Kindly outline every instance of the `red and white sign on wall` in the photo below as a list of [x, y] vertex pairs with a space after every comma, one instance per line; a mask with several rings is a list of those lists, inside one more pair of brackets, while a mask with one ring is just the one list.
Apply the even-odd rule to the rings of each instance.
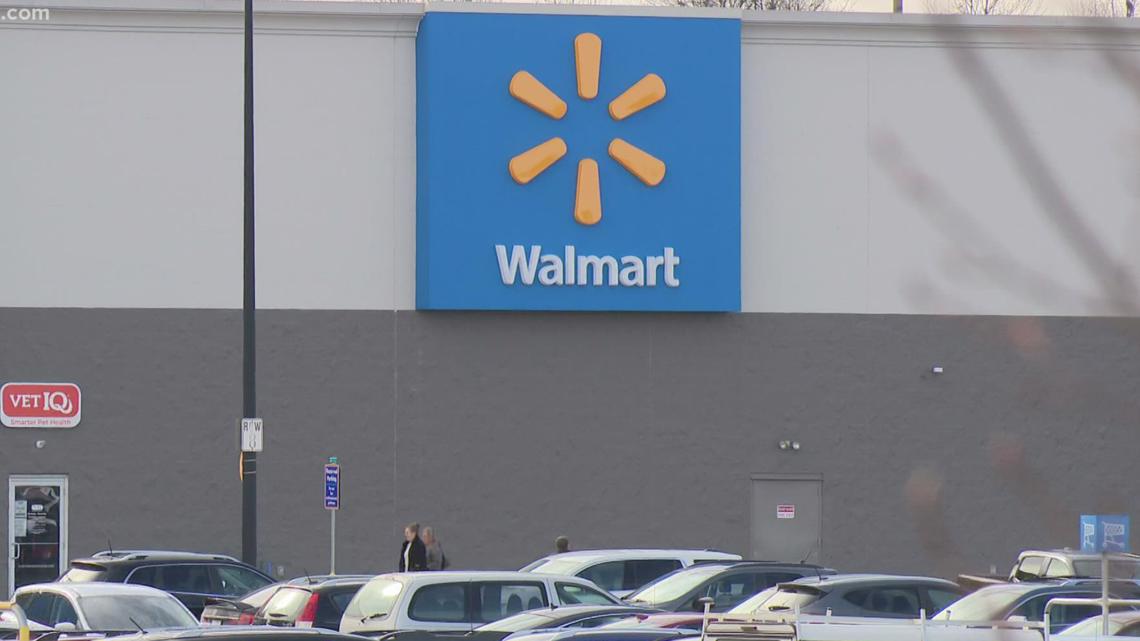
[[81, 415], [81, 395], [79, 386], [69, 383], [8, 383], [0, 387], [0, 423], [8, 427], [54, 428], [71, 428], [79, 424]]
[[795, 504], [779, 504], [777, 507], [777, 519], [795, 519]]

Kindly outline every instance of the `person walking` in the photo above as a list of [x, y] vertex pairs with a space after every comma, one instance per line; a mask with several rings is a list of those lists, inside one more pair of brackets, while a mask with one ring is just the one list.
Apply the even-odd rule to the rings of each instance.
[[563, 535], [561, 535], [556, 537], [555, 541], [556, 553], [564, 553], [569, 551], [569, 538]]
[[426, 550], [423, 542], [419, 537], [420, 527], [418, 523], [410, 523], [404, 530], [404, 538], [399, 561], [399, 572], [406, 572], [422, 571], [426, 570]]
[[426, 551], [426, 566], [427, 570], [442, 570], [448, 567], [448, 563], [439, 540], [436, 538], [434, 530], [430, 525], [423, 528], [423, 541]]

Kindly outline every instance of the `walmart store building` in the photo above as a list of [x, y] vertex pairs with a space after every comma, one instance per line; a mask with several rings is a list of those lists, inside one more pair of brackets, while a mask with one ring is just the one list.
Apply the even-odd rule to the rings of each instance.
[[[1140, 484], [1132, 470], [1140, 442], [1140, 375], [1137, 157], [1140, 31], [1133, 22], [1047, 18], [970, 19], [852, 14], [787, 14], [596, 6], [267, 2], [258, 5], [256, 46], [258, 399], [266, 440], [259, 462], [261, 560], [292, 574], [326, 567], [328, 522], [322, 501], [322, 462], [338, 455], [344, 475], [338, 570], [391, 570], [405, 521], [435, 525], [456, 567], [521, 567], [565, 533], [574, 547], [711, 546], [762, 558], [815, 559], [841, 569], [941, 573], [1006, 567], [1021, 547], [1075, 545], [1080, 511], [1129, 511]], [[72, 383], [80, 389], [8, 386], [4, 414], [36, 417], [28, 403], [47, 391], [57, 427], [0, 427], [0, 473], [8, 477], [7, 584], [55, 572], [54, 563], [108, 547], [240, 551], [237, 421], [241, 411], [242, 48], [240, 3], [216, 0], [52, 0], [46, 22], [0, 22], [0, 383]]]

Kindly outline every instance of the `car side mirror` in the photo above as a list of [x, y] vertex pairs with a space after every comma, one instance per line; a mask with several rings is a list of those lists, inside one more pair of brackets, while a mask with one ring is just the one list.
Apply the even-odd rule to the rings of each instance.
[[1007, 618], [1007, 622], [1014, 623], [1028, 623], [1027, 617], [1023, 615], [1012, 615]]
[[60, 622], [55, 625], [53, 629], [58, 632], [73, 632], [77, 630], [77, 626], [73, 623], [69, 622]]
[[715, 600], [710, 597], [706, 596], [697, 598], [693, 601], [693, 610], [700, 612], [704, 612], [707, 606], [707, 608], [711, 609], [715, 603]]

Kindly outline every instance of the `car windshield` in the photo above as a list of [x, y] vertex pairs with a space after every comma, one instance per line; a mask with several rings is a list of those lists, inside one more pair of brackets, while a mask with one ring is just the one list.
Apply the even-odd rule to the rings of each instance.
[[[1113, 579], [1140, 579], [1140, 561], [1115, 559], [1110, 561], [1109, 575]], [[1101, 560], [1075, 560], [1073, 564], [1075, 576], [1087, 578], [1102, 578]]]
[[671, 601], [684, 595], [705, 581], [724, 570], [724, 566], [701, 566], [670, 574], [647, 585], [630, 595], [627, 600], [632, 603], [641, 603], [656, 604]]
[[528, 570], [531, 572], [547, 574], [572, 576], [582, 568], [583, 562], [575, 560], [559, 560], [555, 559], [542, 562]]
[[739, 614], [749, 614], [758, 610], [765, 610], [775, 612], [785, 611], [803, 607], [820, 599], [820, 592], [815, 590], [793, 589], [786, 587], [782, 590], [777, 587], [770, 587], [766, 590], [758, 594], [729, 611]]
[[476, 630], [481, 631], [514, 632], [524, 630], [530, 630], [541, 629], [549, 626], [552, 620], [549, 609], [536, 612], [525, 612], [511, 616], [480, 626]]
[[84, 597], [81, 601], [81, 607], [91, 630], [107, 631], [136, 630], [140, 628], [148, 631], [156, 629], [182, 627], [196, 627], [199, 623], [174, 597], [162, 596], [139, 596], [109, 595]]
[[964, 597], [937, 614], [933, 619], [938, 620], [977, 621], [993, 621], [1003, 619], [1006, 612], [1024, 595], [1026, 591], [1004, 589], [990, 590], [984, 588]]

